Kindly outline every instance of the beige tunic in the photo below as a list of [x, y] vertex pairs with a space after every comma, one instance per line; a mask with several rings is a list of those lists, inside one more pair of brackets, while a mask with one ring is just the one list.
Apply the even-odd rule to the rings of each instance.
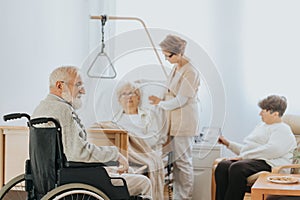
[[199, 125], [199, 119], [198, 104], [197, 93], [200, 82], [199, 72], [189, 63], [187, 64], [183, 66], [177, 71], [175, 65], [168, 79], [167, 86], [169, 88], [168, 92], [165, 96], [165, 100], [169, 100], [171, 98], [176, 98], [177, 95], [183, 96], [188, 98], [187, 103], [182, 106], [169, 112], [170, 122], [170, 136], [193, 136], [198, 133]]

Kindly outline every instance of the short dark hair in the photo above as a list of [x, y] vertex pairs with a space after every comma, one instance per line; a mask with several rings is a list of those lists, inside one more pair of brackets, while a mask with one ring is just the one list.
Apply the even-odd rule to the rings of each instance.
[[271, 95], [267, 97], [259, 102], [258, 105], [261, 109], [264, 109], [271, 112], [271, 113], [275, 112], [278, 112], [280, 117], [283, 115], [287, 107], [287, 101], [286, 97], [277, 95]]

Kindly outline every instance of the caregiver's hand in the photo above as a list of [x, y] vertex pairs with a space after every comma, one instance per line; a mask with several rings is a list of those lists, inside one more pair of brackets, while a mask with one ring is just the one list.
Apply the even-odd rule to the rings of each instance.
[[148, 98], [150, 102], [150, 104], [155, 105], [156, 105], [162, 100], [158, 97], [153, 95], [149, 96]]

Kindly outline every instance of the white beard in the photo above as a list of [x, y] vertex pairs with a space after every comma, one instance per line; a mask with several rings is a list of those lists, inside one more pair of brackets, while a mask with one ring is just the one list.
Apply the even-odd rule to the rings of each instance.
[[69, 89], [70, 88], [66, 88], [62, 93], [62, 98], [66, 101], [71, 104], [74, 109], [76, 110], [80, 108], [81, 108], [82, 104], [81, 95], [78, 95], [74, 98], [72, 98], [71, 93]]

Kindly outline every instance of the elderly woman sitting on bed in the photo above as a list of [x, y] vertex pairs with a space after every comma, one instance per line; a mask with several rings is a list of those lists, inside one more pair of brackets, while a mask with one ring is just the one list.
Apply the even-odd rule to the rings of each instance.
[[118, 101], [123, 108], [114, 116], [112, 121], [125, 129], [130, 132], [131, 136], [134, 136], [141, 139], [151, 147], [151, 149], [159, 153], [162, 149], [162, 145], [166, 142], [167, 138], [166, 134], [163, 130], [158, 118], [154, 112], [146, 108], [140, 107], [141, 95], [140, 89], [132, 83], [128, 82], [121, 85], [117, 90]]
[[129, 145], [128, 149], [129, 157], [129, 161], [134, 163], [146, 165], [148, 166], [148, 175], [152, 183], [152, 189], [153, 199], [163, 199], [164, 174], [163, 167], [163, 162], [161, 158], [162, 146], [167, 141], [167, 134], [163, 132], [155, 115], [155, 113], [148, 109], [140, 107], [141, 94], [139, 89], [134, 84], [127, 82], [117, 89], [117, 97], [122, 109], [114, 116], [112, 121], [119, 127], [128, 131], [129, 135]]

